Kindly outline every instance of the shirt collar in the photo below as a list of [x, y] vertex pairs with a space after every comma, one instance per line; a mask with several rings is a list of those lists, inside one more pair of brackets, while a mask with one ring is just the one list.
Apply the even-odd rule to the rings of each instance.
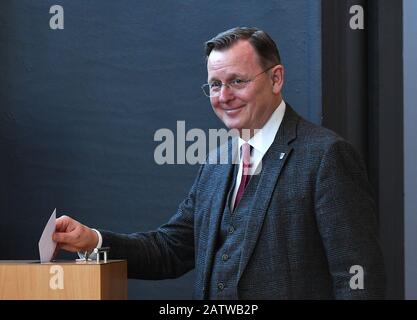
[[[261, 154], [262, 158], [268, 150], [272, 144], [279, 129], [281, 123], [283, 119], [286, 107], [284, 100], [282, 100], [278, 107], [277, 107], [263, 127], [258, 131], [256, 133], [251, 139], [247, 141], [251, 146]], [[238, 142], [239, 150], [242, 148], [240, 148], [246, 141], [239, 137]]]

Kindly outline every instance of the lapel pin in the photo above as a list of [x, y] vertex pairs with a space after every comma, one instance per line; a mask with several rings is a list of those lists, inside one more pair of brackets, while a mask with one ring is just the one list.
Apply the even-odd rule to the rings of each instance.
[[286, 153], [280, 153], [279, 159], [282, 160], [284, 158], [285, 154]]

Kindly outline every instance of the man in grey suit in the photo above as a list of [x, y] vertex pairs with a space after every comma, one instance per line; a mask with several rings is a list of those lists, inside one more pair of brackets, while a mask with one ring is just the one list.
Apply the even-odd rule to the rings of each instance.
[[[160, 279], [178, 277], [192, 269], [196, 269], [194, 297], [200, 299], [376, 299], [384, 297], [385, 280], [382, 254], [379, 246], [375, 204], [363, 162], [350, 144], [332, 132], [302, 119], [282, 98], [281, 91], [284, 81], [284, 71], [276, 44], [264, 31], [254, 28], [234, 28], [218, 35], [206, 43], [208, 83], [203, 86], [215, 112], [228, 128], [252, 132], [246, 139], [242, 134], [235, 142], [240, 146], [238, 164], [203, 164], [188, 195], [170, 220], [155, 231], [124, 234], [92, 229], [66, 216], [57, 219], [57, 229], [54, 238], [61, 248], [71, 251], [90, 251], [97, 246], [110, 246], [110, 257], [127, 259], [129, 278]], [[231, 143], [219, 147], [215, 152], [231, 151]], [[261, 129], [262, 135], [258, 140], [256, 129]], [[253, 173], [261, 165], [259, 174]]]

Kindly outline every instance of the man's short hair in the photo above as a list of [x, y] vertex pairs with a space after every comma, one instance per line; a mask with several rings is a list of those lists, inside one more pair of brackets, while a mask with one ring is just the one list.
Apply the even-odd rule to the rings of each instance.
[[236, 27], [220, 33], [210, 40], [205, 43], [205, 50], [206, 58], [207, 60], [212, 50], [218, 50], [227, 49], [240, 40], [248, 40], [254, 49], [260, 59], [260, 63], [263, 68], [267, 68], [281, 63], [280, 55], [277, 46], [270, 36], [265, 32], [257, 28], [251, 27]]

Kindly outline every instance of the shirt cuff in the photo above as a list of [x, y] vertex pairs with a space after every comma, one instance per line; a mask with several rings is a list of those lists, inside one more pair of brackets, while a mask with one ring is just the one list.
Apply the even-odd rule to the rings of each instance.
[[[92, 230], [96, 232], [98, 236], [98, 242], [96, 246], [96, 248], [101, 248], [102, 246], [102, 237], [101, 233], [97, 230], [92, 228]], [[84, 252], [77, 252], [80, 259], [86, 259]], [[93, 260], [96, 259], [96, 255], [95, 253], [91, 253], [88, 258]]]
[[98, 236], [98, 242], [96, 246], [96, 248], [101, 248], [102, 246], [102, 237], [101, 233], [97, 230], [95, 229], [91, 229], [96, 232]]

